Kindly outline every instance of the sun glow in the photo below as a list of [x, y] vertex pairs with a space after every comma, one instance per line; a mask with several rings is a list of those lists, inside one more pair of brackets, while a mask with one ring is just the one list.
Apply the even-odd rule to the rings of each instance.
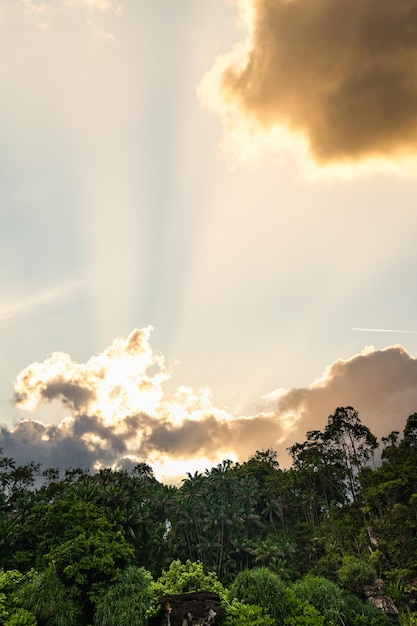
[[19, 374], [15, 383], [16, 404], [21, 408], [33, 413], [44, 400], [50, 401], [57, 397], [61, 398], [71, 414], [75, 411], [83, 410], [87, 414], [97, 416], [109, 422], [142, 412], [151, 415], [156, 413], [162, 401], [163, 393], [162, 385], [169, 377], [162, 356], [153, 352], [149, 344], [151, 326], [141, 330], [135, 330], [125, 339], [116, 339], [110, 347], [84, 364], [75, 363], [67, 353], [54, 353], [42, 363], [34, 363]]
[[153, 469], [156, 478], [163, 482], [173, 484], [180, 484], [187, 474], [203, 473], [226, 458], [235, 461], [237, 457], [234, 451], [222, 451], [215, 456], [183, 459], [179, 458], [168, 458], [162, 460], [159, 458], [150, 459], [150, 463]]

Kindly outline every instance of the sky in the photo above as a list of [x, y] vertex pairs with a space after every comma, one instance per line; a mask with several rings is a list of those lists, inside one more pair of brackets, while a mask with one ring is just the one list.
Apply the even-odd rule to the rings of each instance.
[[417, 215], [417, 84], [414, 71], [417, 54], [417, 0], [164, 0], [0, 0], [0, 448], [21, 463], [36, 459], [46, 467], [129, 467], [145, 459], [161, 480], [176, 481], [187, 472], [201, 471], [227, 458], [243, 462], [258, 449], [277, 449], [282, 467], [289, 466], [287, 449], [312, 429], [322, 428], [337, 406], [352, 405], [378, 438], [403, 428], [408, 415], [417, 410], [417, 333], [415, 284]]

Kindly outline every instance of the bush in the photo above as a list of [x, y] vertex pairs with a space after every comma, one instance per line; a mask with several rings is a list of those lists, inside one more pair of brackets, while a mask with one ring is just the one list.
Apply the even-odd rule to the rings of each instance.
[[19, 598], [23, 607], [32, 612], [40, 622], [55, 626], [78, 626], [82, 623], [81, 614], [81, 608], [68, 591], [52, 567], [50, 567], [41, 573], [33, 571], [30, 574], [27, 581], [19, 591]]
[[267, 611], [276, 622], [281, 623], [290, 612], [290, 598], [287, 587], [280, 577], [267, 568], [263, 567], [249, 570], [245, 570], [239, 573], [232, 584], [230, 590], [231, 596], [246, 604], [257, 605]]
[[296, 595], [301, 601], [306, 602], [314, 606], [317, 610], [325, 619], [325, 624], [345, 624], [345, 605], [342, 591], [332, 582], [324, 578], [307, 575], [303, 580], [293, 585], [293, 589]]
[[174, 560], [171, 564], [168, 570], [164, 571], [160, 577], [154, 585], [154, 589], [158, 591], [158, 595], [179, 594], [204, 590], [219, 593], [219, 595], [224, 594], [225, 590], [222, 584], [218, 579], [214, 572], [205, 573], [203, 565], [200, 561], [193, 561], [187, 560], [185, 564], [178, 560]]
[[347, 590], [361, 597], [365, 597], [364, 592], [364, 587], [370, 584], [374, 578], [374, 574], [368, 562], [353, 556], [345, 556], [342, 561], [342, 565], [337, 572], [338, 579], [342, 586]]
[[222, 626], [275, 626], [276, 622], [261, 606], [245, 604], [235, 600], [229, 604], [227, 608], [227, 615], [225, 619], [222, 623]]
[[156, 615], [160, 609], [158, 597], [162, 595], [172, 595], [201, 591], [210, 591], [218, 594], [224, 609], [227, 613], [229, 602], [229, 595], [227, 591], [219, 580], [214, 572], [205, 573], [202, 562], [198, 561], [193, 562], [188, 559], [184, 565], [180, 560], [175, 560], [171, 564], [168, 570], [164, 571], [158, 580], [152, 584], [152, 599], [149, 605], [148, 614], [149, 617]]
[[350, 626], [388, 626], [389, 621], [386, 615], [381, 611], [368, 602], [364, 602], [354, 595], [350, 594], [345, 594], [344, 596], [346, 620], [346, 624]]
[[22, 608], [17, 608], [7, 621], [4, 622], [4, 626], [37, 626], [37, 621], [33, 613]]
[[218, 579], [214, 572], [205, 572], [202, 563], [198, 561], [192, 562], [188, 559], [185, 564], [177, 560], [172, 562], [168, 570], [164, 571], [159, 579], [152, 585], [153, 597], [148, 615], [150, 617], [155, 615], [161, 610], [157, 598], [161, 595], [178, 594], [201, 591], [210, 591], [218, 594], [226, 616], [222, 626], [275, 626], [275, 620], [267, 613], [265, 609], [255, 603], [244, 603], [235, 598], [231, 600], [231, 595]]
[[0, 623], [5, 626], [36, 626], [36, 619], [33, 613], [21, 607], [19, 595], [21, 589], [25, 582], [26, 578], [23, 574], [16, 570], [10, 570], [6, 571], [0, 570]]
[[99, 626], [146, 626], [147, 622], [146, 614], [151, 600], [153, 591], [152, 586], [153, 581], [150, 573], [141, 567], [130, 566], [123, 573], [121, 581], [115, 584], [102, 596], [97, 601], [94, 623]]
[[399, 622], [400, 626], [417, 626], [417, 613], [413, 613], [409, 615], [402, 614], [404, 615], [400, 615], [399, 620]]
[[298, 601], [292, 605], [291, 614], [286, 617], [284, 621], [284, 626], [324, 626], [325, 622], [325, 618], [318, 612], [316, 608], [307, 602]]

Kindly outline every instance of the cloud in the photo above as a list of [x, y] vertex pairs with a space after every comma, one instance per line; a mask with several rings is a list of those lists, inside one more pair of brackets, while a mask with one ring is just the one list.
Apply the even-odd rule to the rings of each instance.
[[162, 384], [169, 376], [166, 370], [163, 357], [152, 350], [149, 343], [151, 327], [134, 330], [127, 338], [116, 339], [108, 348], [85, 363], [75, 363], [68, 354], [60, 352], [52, 353], [43, 363], [33, 363], [18, 374], [15, 384], [15, 404], [21, 408], [33, 412], [43, 400], [59, 398], [68, 406], [109, 421], [114, 420], [115, 416], [121, 418], [141, 412], [153, 413], [162, 401]]
[[362, 420], [379, 438], [394, 430], [402, 431], [406, 418], [417, 410], [417, 359], [410, 356], [402, 346], [393, 346], [380, 350], [369, 348], [349, 359], [337, 361], [327, 368], [322, 377], [306, 388], [295, 388], [282, 391], [274, 398], [274, 393], [269, 396], [270, 403], [269, 408], [278, 415], [286, 414], [292, 417], [291, 437], [302, 441], [306, 431], [324, 427], [328, 417], [337, 406], [353, 405], [359, 412]]
[[168, 422], [158, 423], [144, 443], [142, 449], [144, 455], [153, 457], [167, 454], [182, 459], [203, 457], [210, 459], [222, 459], [229, 457], [242, 461], [246, 459], [258, 449], [277, 448], [285, 436], [285, 428], [278, 415], [273, 414], [267, 415], [259, 414], [250, 418], [229, 416], [229, 421], [220, 421], [211, 415], [206, 415], [199, 423], [189, 420], [178, 426], [174, 426]]
[[[63, 403], [77, 411], [78, 411], [91, 402], [95, 395], [91, 389], [88, 389], [79, 384], [65, 381], [57, 381], [47, 384], [41, 391], [42, 398], [49, 400], [57, 398], [61, 399]], [[16, 393], [16, 403], [20, 403], [24, 402], [25, 397]]]
[[[250, 0], [241, 6], [249, 32], [246, 44], [218, 60], [203, 82], [201, 92], [203, 100], [222, 114], [229, 126], [246, 126], [252, 132], [274, 136], [279, 141], [283, 141], [286, 131], [305, 142], [314, 161], [321, 165], [340, 163], [357, 163], [372, 159], [394, 160], [399, 157], [415, 158], [417, 141], [417, 83], [414, 70], [417, 59], [417, 0], [349, 0]], [[284, 134], [276, 133], [277, 129], [285, 130]]]
[[5, 428], [0, 429], [0, 443], [5, 454], [15, 459], [17, 463], [24, 464], [31, 460], [41, 463], [43, 468], [54, 467], [63, 469], [80, 467], [84, 469], [89, 468], [110, 467], [117, 463], [123, 456], [126, 450], [125, 435], [117, 432], [117, 427], [104, 424], [102, 420], [93, 416], [86, 416], [80, 415], [75, 418], [69, 418], [62, 420], [58, 426], [44, 424], [36, 420], [21, 420], [12, 431]]
[[[77, 467], [90, 468], [130, 466], [144, 459], [154, 467], [159, 478], [168, 479], [179, 474], [212, 465], [225, 458], [243, 461], [258, 449], [274, 448], [278, 451], [281, 465], [288, 466], [290, 461], [286, 449], [297, 441], [304, 442], [307, 431], [324, 427], [330, 414], [339, 406], [352, 405], [358, 410], [363, 423], [379, 438], [394, 430], [402, 431], [407, 417], [417, 409], [417, 359], [411, 356], [399, 345], [380, 350], [369, 348], [347, 360], [339, 360], [330, 365], [320, 378], [303, 388], [278, 389], [263, 397], [254, 415], [243, 416], [225, 407], [217, 407], [208, 388], [196, 390], [181, 385], [172, 395], [164, 391], [164, 384], [170, 376], [162, 355], [154, 351], [150, 344], [151, 327], [134, 330], [127, 338], [118, 338], [101, 353], [92, 357], [85, 363], [75, 363], [68, 354], [55, 353], [40, 363], [33, 363], [20, 373], [15, 382], [15, 401], [18, 407], [32, 412], [36, 418], [22, 420], [12, 429], [4, 427], [0, 430], [0, 448], [19, 463], [35, 460], [45, 467]], [[66, 416], [57, 424], [44, 424], [41, 418], [43, 408], [49, 401], [60, 402]]]

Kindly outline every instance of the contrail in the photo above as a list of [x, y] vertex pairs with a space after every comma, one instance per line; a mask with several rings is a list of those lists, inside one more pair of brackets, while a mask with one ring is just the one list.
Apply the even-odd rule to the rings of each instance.
[[411, 330], [405, 330], [389, 329], [367, 328], [352, 328], [352, 330], [357, 331], [377, 332], [390, 333], [394, 333], [413, 334], [417, 334], [417, 331]]

